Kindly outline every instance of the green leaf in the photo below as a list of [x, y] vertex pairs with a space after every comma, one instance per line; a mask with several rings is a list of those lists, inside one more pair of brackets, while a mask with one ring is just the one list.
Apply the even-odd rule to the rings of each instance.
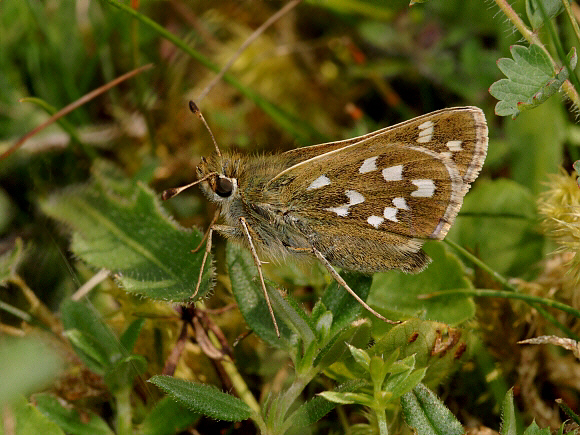
[[565, 10], [561, 0], [526, 0], [525, 6], [527, 15], [534, 30], [540, 28], [544, 23], [544, 15], [538, 5], [538, 1], [542, 1], [546, 15], [546, 19], [552, 19]]
[[141, 317], [134, 320], [127, 328], [123, 333], [119, 340], [121, 344], [127, 352], [132, 352], [142, 327], [145, 322], [145, 317]]
[[418, 435], [462, 435], [465, 431], [459, 422], [455, 417], [445, 406], [436, 395], [423, 385], [419, 384], [410, 392], [401, 397], [401, 405], [404, 417], [408, 425], [414, 429]]
[[[352, 295], [334, 280], [327, 288], [321, 298], [322, 303], [333, 313], [333, 322], [331, 335], [334, 335], [360, 316], [363, 308]], [[370, 291], [372, 281], [372, 277], [353, 272], [344, 271], [340, 274], [346, 282], [356, 294], [366, 301]]]
[[[291, 426], [292, 428], [297, 429], [310, 426], [322, 418], [336, 407], [337, 403], [329, 401], [318, 395], [302, 405], [289, 417], [287, 421]], [[366, 382], [359, 379], [355, 379], [344, 383], [335, 388], [334, 392], [339, 393], [353, 391], [362, 387]]]
[[[24, 397], [17, 397], [11, 401], [9, 407], [13, 419], [14, 429], [9, 435], [65, 435], [65, 432], [55, 423], [45, 416], [36, 408], [32, 404], [28, 403]], [[2, 425], [0, 425], [0, 431], [2, 431]]]
[[346, 392], [325, 391], [318, 394], [320, 396], [329, 401], [339, 404], [359, 404], [365, 406], [371, 406], [373, 403], [373, 397], [367, 394], [362, 393]]
[[351, 345], [358, 348], [367, 346], [370, 340], [371, 322], [367, 319], [361, 319], [352, 323], [349, 328], [344, 328], [340, 333], [335, 335], [319, 353], [312, 364], [321, 370], [338, 361], [347, 351], [347, 345]]
[[167, 376], [158, 375], [151, 378], [149, 381], [160, 388], [168, 394], [191, 410], [216, 419], [228, 421], [241, 421], [249, 418], [253, 412], [251, 408], [241, 400], [229, 394], [224, 393], [212, 386], [183, 380]]
[[536, 229], [536, 211], [535, 200], [529, 190], [510, 180], [504, 179], [493, 181], [483, 181], [477, 184], [465, 198], [460, 217], [452, 228], [448, 236], [461, 245], [473, 252], [493, 269], [502, 274], [510, 276], [518, 276], [529, 271], [530, 265], [535, 263], [543, 257], [543, 239]]
[[241, 312], [251, 329], [259, 336], [273, 346], [285, 349], [289, 351], [293, 349], [293, 345], [291, 344], [293, 332], [298, 333], [306, 347], [315, 339], [314, 329], [303, 311], [283, 298], [277, 289], [269, 289], [269, 295], [280, 331], [280, 339], [276, 335], [274, 327], [264, 296], [252, 256], [247, 250], [233, 243], [228, 243], [226, 250], [226, 259], [232, 285], [232, 290]]
[[190, 410], [170, 397], [166, 397], [159, 401], [153, 410], [148, 413], [141, 426], [140, 435], [171, 435], [183, 431], [200, 418], [201, 414]]
[[430, 299], [419, 299], [420, 295], [432, 292], [458, 288], [472, 288], [471, 282], [465, 277], [465, 272], [462, 264], [457, 257], [439, 242], [425, 244], [425, 250], [433, 260], [432, 264], [422, 273], [415, 275], [406, 274], [399, 271], [392, 271], [375, 274], [368, 303], [380, 312], [386, 313], [386, 317], [391, 319], [404, 318], [410, 316], [420, 316], [425, 319], [440, 321], [452, 325], [458, 324], [473, 317], [475, 313], [475, 307], [472, 298], [452, 296], [444, 297], [440, 300]]
[[[495, 108], [495, 113], [499, 116], [510, 116], [514, 119], [523, 111], [536, 107], [546, 100], [552, 95], [557, 92], [563, 83], [570, 76], [565, 66], [555, 72], [549, 57], [539, 46], [533, 44], [528, 48], [514, 44], [510, 49], [513, 59], [505, 58], [499, 59], [498, 64], [499, 69], [506, 75], [508, 79], [502, 79], [492, 84], [489, 90], [490, 94], [499, 100]], [[577, 60], [576, 50], [573, 48], [568, 55], [571, 68], [575, 67]]]
[[147, 361], [142, 355], [129, 355], [114, 363], [104, 374], [104, 381], [113, 394], [125, 388], [131, 387], [135, 378], [136, 377], [145, 373], [147, 366]]
[[513, 388], [508, 391], [503, 401], [501, 414], [502, 424], [501, 422], [500, 435], [517, 435], [517, 422], [515, 413], [515, 409], [513, 401]]
[[19, 265], [22, 261], [24, 259], [25, 251], [22, 239], [16, 238], [14, 247], [6, 252], [0, 256], [0, 286], [6, 283], [10, 277], [14, 275]]
[[393, 361], [392, 353], [400, 354], [399, 358], [404, 359], [413, 356], [415, 369], [428, 367], [423, 383], [437, 385], [444, 376], [448, 376], [450, 372], [458, 367], [457, 360], [465, 353], [469, 343], [463, 336], [464, 332], [457, 329], [452, 330], [446, 325], [436, 322], [422, 321], [418, 319], [410, 319], [402, 324], [394, 326], [387, 334], [377, 341], [373, 347], [368, 350], [370, 355], [387, 355], [390, 357], [385, 361], [393, 365], [400, 363]]
[[11, 401], [22, 394], [28, 394], [46, 387], [55, 379], [62, 367], [63, 361], [55, 351], [54, 346], [50, 346], [36, 337], [14, 338], [3, 336], [0, 342], [0, 409], [3, 404]]
[[537, 424], [533, 421], [524, 432], [523, 435], [551, 435], [551, 433], [550, 429], [546, 428], [541, 429]]
[[[140, 184], [132, 188], [131, 194], [124, 197], [107, 191], [98, 183], [86, 186], [73, 188], [52, 196], [41, 204], [43, 211], [52, 217], [66, 223], [73, 229], [72, 250], [79, 257], [94, 267], [109, 269], [126, 290], [159, 300], [184, 301], [194, 293], [204, 252], [191, 253], [192, 249], [198, 246], [203, 236], [197, 230], [191, 231], [182, 228], [168, 218], [160, 206], [157, 195], [148, 188]], [[206, 266], [199, 294], [200, 297], [208, 291], [211, 272], [210, 267]], [[210, 257], [205, 265], [211, 265]]]
[[90, 411], [83, 411], [83, 416], [71, 405], [62, 403], [58, 398], [48, 394], [36, 394], [34, 398], [36, 406], [41, 413], [69, 434], [78, 435], [113, 435], [113, 432], [104, 420], [96, 414]]
[[355, 362], [365, 369], [366, 370], [368, 370], [371, 362], [371, 359], [367, 352], [366, 352], [362, 349], [358, 349], [353, 346], [349, 344], [348, 343], [348, 347], [350, 351], [350, 352], [354, 358]]
[[113, 362], [118, 360], [124, 356], [129, 356], [119, 345], [118, 340], [112, 331], [103, 321], [98, 312], [91, 306], [84, 303], [71, 300], [65, 300], [61, 305], [60, 309], [63, 326], [77, 353], [88, 367], [97, 373], [102, 374]]
[[524, 112], [518, 119], [506, 125], [506, 139], [511, 145], [508, 159], [502, 164], [505, 169], [508, 165], [513, 180], [530, 189], [532, 193], [537, 194], [545, 190], [549, 174], [557, 173], [562, 165], [562, 157], [567, 139], [566, 135], [567, 115], [559, 99], [552, 99], [533, 111]]

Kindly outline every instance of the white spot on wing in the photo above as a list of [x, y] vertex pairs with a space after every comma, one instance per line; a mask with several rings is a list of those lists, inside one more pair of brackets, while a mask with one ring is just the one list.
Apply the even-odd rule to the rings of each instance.
[[447, 142], [446, 145], [450, 151], [455, 152], [462, 151], [462, 141], [460, 140], [453, 140]]
[[365, 159], [363, 163], [359, 169], [359, 173], [367, 173], [372, 171], [377, 170], [376, 161], [378, 157], [379, 156], [377, 156]]
[[308, 186], [307, 190], [311, 190], [320, 188], [325, 186], [331, 184], [330, 180], [326, 175], [322, 175], [317, 178]]
[[385, 207], [383, 215], [384, 215], [384, 218], [390, 220], [394, 222], [398, 222], [398, 220], [396, 216], [397, 210], [397, 208], [391, 207]]
[[397, 197], [393, 199], [392, 202], [398, 209], [409, 210], [409, 208], [405, 200], [405, 198], [401, 197]]
[[353, 190], [347, 190], [345, 193], [346, 195], [349, 199], [349, 204], [350, 206], [358, 204], [363, 203], [365, 199], [363, 195]]
[[413, 191], [410, 196], [419, 197], [432, 197], [435, 191], [435, 185], [433, 180], [429, 179], [418, 179], [410, 181], [416, 186], [417, 186], [417, 190]]
[[375, 215], [371, 216], [367, 219], [367, 221], [368, 223], [378, 229], [378, 228], [380, 225], [384, 220], [384, 218], [379, 216], [373, 216]]
[[402, 179], [403, 165], [396, 165], [398, 166], [394, 166], [386, 168], [382, 170], [382, 174], [386, 182], [393, 181], [401, 181]]
[[420, 130], [419, 133], [417, 140], [418, 143], [425, 143], [431, 141], [433, 135], [434, 129], [434, 125], [433, 121], [425, 121], [425, 122], [419, 125], [418, 128]]
[[343, 205], [339, 207], [326, 208], [325, 210], [336, 213], [339, 216], [344, 217], [348, 215], [348, 211], [349, 205]]
[[349, 204], [344, 204], [338, 207], [325, 208], [326, 211], [330, 211], [335, 213], [339, 216], [343, 217], [347, 216], [349, 212], [349, 208], [354, 205], [359, 204], [364, 202], [364, 196], [358, 192], [353, 190], [346, 190], [345, 193], [349, 200]]

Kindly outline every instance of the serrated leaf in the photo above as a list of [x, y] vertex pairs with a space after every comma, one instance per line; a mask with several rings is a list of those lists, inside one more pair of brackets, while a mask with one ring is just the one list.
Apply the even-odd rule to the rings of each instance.
[[517, 435], [517, 422], [515, 413], [515, 409], [513, 401], [513, 388], [508, 391], [505, 397], [502, 404], [501, 415], [501, 420], [500, 435]]
[[167, 376], [157, 375], [148, 380], [160, 388], [173, 398], [181, 403], [191, 410], [216, 419], [228, 421], [241, 421], [249, 418], [253, 412], [251, 408], [241, 400], [231, 395], [220, 391], [216, 388], [212, 386], [183, 380]]
[[524, 435], [551, 435], [551, 431], [547, 428], [545, 428], [541, 429], [534, 420], [525, 430], [523, 434]]
[[420, 295], [432, 292], [458, 288], [471, 288], [472, 284], [465, 276], [464, 268], [457, 256], [440, 243], [429, 243], [425, 245], [425, 250], [433, 260], [427, 269], [418, 275], [411, 275], [398, 271], [392, 271], [375, 274], [368, 303], [380, 312], [386, 313], [386, 317], [392, 319], [404, 318], [410, 316], [420, 316], [425, 319], [440, 321], [452, 325], [458, 324], [474, 316], [475, 312], [475, 306], [471, 298], [454, 295], [446, 297], [429, 299], [419, 299]]
[[465, 432], [459, 421], [455, 417], [437, 396], [421, 383], [410, 392], [401, 397], [401, 406], [406, 423], [413, 428], [418, 435], [461, 435]]
[[140, 435], [172, 435], [184, 431], [187, 427], [191, 425], [200, 418], [201, 414], [196, 412], [191, 411], [181, 404], [170, 397], [166, 397], [159, 401], [153, 410], [148, 413], [140, 428]]
[[96, 414], [90, 411], [84, 411], [82, 417], [76, 409], [71, 405], [55, 397], [48, 394], [36, 394], [34, 399], [37, 409], [50, 420], [55, 423], [68, 434], [79, 435], [113, 435], [113, 432], [104, 420]]
[[[513, 45], [510, 49], [513, 59], [505, 58], [499, 59], [497, 63], [498, 67], [507, 77], [492, 84], [489, 90], [490, 94], [499, 100], [495, 108], [495, 113], [499, 116], [510, 116], [514, 119], [523, 111], [536, 107], [558, 91], [562, 84], [570, 76], [565, 66], [555, 72], [549, 56], [538, 46], [533, 44], [528, 48], [518, 45]], [[568, 56], [571, 65], [575, 65], [577, 60], [575, 48], [572, 48]]]
[[565, 10], [561, 0], [526, 0], [525, 6], [527, 15], [534, 30], [540, 28], [544, 22], [544, 15], [538, 4], [539, 1], [542, 1], [547, 20], [555, 17]]
[[[124, 197], [105, 191], [101, 184], [94, 184], [73, 188], [52, 196], [41, 204], [43, 211], [52, 217], [65, 223], [74, 229], [71, 248], [76, 255], [94, 267], [109, 269], [126, 290], [159, 300], [184, 301], [194, 293], [203, 255], [203, 249], [193, 255], [191, 251], [200, 243], [202, 236], [197, 230], [190, 231], [180, 227], [166, 216], [155, 193], [141, 184], [132, 187], [131, 194]], [[206, 293], [209, 288], [211, 258], [208, 258], [198, 298]]]

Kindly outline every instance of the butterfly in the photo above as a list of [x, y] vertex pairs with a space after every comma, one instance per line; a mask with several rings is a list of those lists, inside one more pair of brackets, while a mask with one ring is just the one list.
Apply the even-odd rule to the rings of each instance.
[[[444, 238], [457, 216], [465, 195], [481, 170], [487, 153], [488, 131], [484, 113], [478, 107], [458, 107], [443, 109], [355, 138], [295, 149], [284, 153], [261, 156], [247, 156], [235, 153], [222, 153], [213, 139], [216, 151], [196, 168], [198, 180], [186, 186], [165, 191], [162, 198], [167, 199], [198, 183], [209, 200], [217, 204], [218, 208], [208, 231], [206, 248], [194, 297], [198, 292], [205, 263], [211, 249], [213, 230], [248, 247], [252, 254], [275, 328], [279, 333], [262, 274], [262, 258], [318, 259], [338, 282], [369, 311], [385, 321], [389, 321], [370, 307], [348, 285], [332, 266], [368, 274], [394, 269], [417, 274], [431, 262], [421, 247], [426, 240]], [[208, 126], [195, 103], [190, 102], [190, 107]]]

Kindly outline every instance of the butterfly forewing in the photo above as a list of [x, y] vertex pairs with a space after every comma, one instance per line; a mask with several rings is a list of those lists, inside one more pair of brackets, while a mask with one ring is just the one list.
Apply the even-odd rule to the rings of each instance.
[[470, 106], [466, 107], [448, 108], [417, 117], [399, 124], [381, 129], [355, 138], [295, 149], [282, 154], [288, 159], [289, 166], [303, 163], [314, 157], [361, 142], [372, 137], [383, 137], [386, 142], [404, 144], [414, 144], [433, 151], [440, 155], [451, 159], [455, 164], [460, 175], [465, 183], [473, 182], [481, 169], [487, 152], [488, 132], [484, 114], [478, 107]]
[[287, 214], [309, 232], [312, 243], [327, 256], [332, 263], [346, 268], [364, 271], [373, 271], [400, 268], [407, 271], [420, 271], [429, 260], [420, 249], [423, 239], [442, 239], [446, 235], [458, 212], [469, 185], [477, 176], [483, 164], [487, 148], [487, 129], [484, 116], [479, 108], [466, 107], [438, 111], [358, 138], [300, 149], [301, 153], [291, 151], [285, 154], [291, 164], [271, 180], [265, 188], [277, 190], [280, 202]]

